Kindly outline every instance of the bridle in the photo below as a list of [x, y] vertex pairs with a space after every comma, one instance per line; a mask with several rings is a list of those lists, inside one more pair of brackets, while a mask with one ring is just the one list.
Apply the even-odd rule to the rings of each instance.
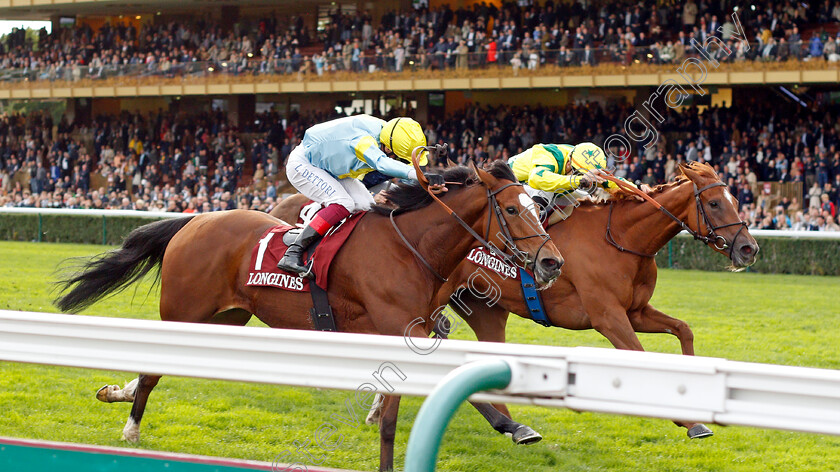
[[[733, 249], [738, 238], [747, 227], [747, 222], [741, 221], [715, 226], [709, 217], [701, 200], [701, 194], [707, 190], [721, 186], [727, 186], [722, 181], [714, 182], [699, 189], [693, 181], [694, 194], [697, 216], [697, 230], [691, 229], [688, 225], [665, 208], [658, 202], [642, 191], [610, 175], [602, 175], [606, 179], [613, 182], [623, 189], [642, 197], [678, 224], [682, 230], [686, 231], [695, 239], [711, 246], [720, 251], [729, 250], [728, 255], [731, 259]], [[610, 206], [606, 232], [606, 240], [620, 251], [643, 257], [655, 258], [656, 254], [647, 254], [631, 250], [623, 247], [616, 242], [611, 231], [611, 223], [614, 201]], [[741, 227], [733, 238], [731, 243], [723, 236], [717, 233], [717, 230], [737, 225]], [[701, 218], [708, 231], [705, 235], [700, 232], [701, 224]]]
[[[488, 205], [488, 222], [484, 237], [479, 234], [436, 195], [428, 189], [428, 181], [422, 173], [417, 164], [416, 154], [418, 149], [425, 150], [435, 154], [446, 151], [447, 145], [423, 146], [416, 148], [412, 153], [412, 159], [420, 181], [427, 184], [425, 188], [429, 195], [477, 241], [495, 256], [501, 259], [507, 264], [517, 266], [530, 264], [527, 252], [519, 249], [517, 245], [517, 241], [538, 237], [542, 237], [543, 241], [536, 253], [537, 260], [541, 250], [550, 239], [549, 235], [543, 231], [529, 236], [517, 237], [512, 236], [508, 223], [498, 202], [497, 195], [508, 187], [523, 186], [518, 182], [511, 182], [493, 190], [486, 186]], [[448, 279], [438, 273], [401, 232], [394, 219], [395, 208], [389, 215], [391, 224], [405, 245], [422, 264], [428, 270], [440, 281], [447, 282]], [[499, 249], [489, 241], [491, 224], [494, 217], [499, 221], [500, 235], [505, 245], [513, 254], [508, 254]], [[459, 182], [446, 182], [447, 185], [465, 185]]]

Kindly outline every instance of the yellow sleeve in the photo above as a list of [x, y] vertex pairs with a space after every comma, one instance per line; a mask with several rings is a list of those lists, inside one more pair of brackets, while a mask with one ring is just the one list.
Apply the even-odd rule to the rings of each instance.
[[[615, 183], [611, 181], [607, 180], [600, 185], [609, 192], [613, 193], [621, 188]], [[615, 177], [619, 180], [633, 187], [638, 188], [637, 185], [621, 177]]]
[[574, 190], [579, 187], [580, 177], [575, 175], [565, 175], [559, 174], [542, 165], [537, 165], [531, 172], [528, 179], [528, 185], [534, 189], [552, 192], [557, 192], [569, 190]]

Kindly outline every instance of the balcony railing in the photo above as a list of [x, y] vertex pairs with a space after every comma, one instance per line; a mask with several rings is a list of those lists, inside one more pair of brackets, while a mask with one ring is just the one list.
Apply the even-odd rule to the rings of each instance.
[[[144, 83], [163, 83], [249, 81], [280, 81], [311, 80], [359, 80], [374, 73], [398, 79], [402, 74], [414, 78], [448, 76], [484, 76], [592, 74], [601, 69], [609, 73], [640, 73], [674, 71], [688, 56], [708, 61], [691, 49], [686, 49], [684, 56], [678, 58], [672, 49], [649, 47], [624, 49], [616, 47], [602, 47], [591, 49], [499, 51], [494, 53], [425, 52], [418, 54], [371, 53], [343, 56], [318, 55], [278, 58], [246, 58], [209, 61], [179, 62], [166, 60], [144, 64], [44, 64], [26, 68], [11, 68], [0, 71], [0, 87], [10, 88], [23, 82], [100, 82], [112, 85], [136, 85]], [[787, 49], [780, 57], [778, 51], [768, 56], [756, 43], [744, 54], [717, 50], [710, 56], [733, 70], [786, 70], [839, 68], [840, 55], [809, 57], [806, 43], [800, 48]]]

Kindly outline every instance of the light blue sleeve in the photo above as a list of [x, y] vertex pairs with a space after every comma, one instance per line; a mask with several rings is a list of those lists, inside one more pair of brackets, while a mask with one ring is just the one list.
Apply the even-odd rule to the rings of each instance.
[[409, 174], [413, 167], [406, 164], [390, 158], [380, 149], [375, 139], [369, 136], [364, 136], [353, 146], [357, 157], [372, 168], [388, 176], [407, 179]]

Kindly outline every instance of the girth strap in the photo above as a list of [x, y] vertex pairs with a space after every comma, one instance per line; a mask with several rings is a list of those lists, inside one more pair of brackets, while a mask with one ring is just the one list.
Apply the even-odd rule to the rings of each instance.
[[330, 305], [329, 304], [327, 292], [315, 283], [314, 279], [309, 282], [310, 290], [314, 305], [310, 312], [315, 329], [319, 331], [329, 331], [333, 332], [337, 331], [334, 316]]
[[546, 327], [552, 327], [553, 325], [548, 318], [536, 287], [536, 283], [534, 277], [524, 269], [520, 267], [519, 271], [524, 300], [528, 308], [529, 315], [534, 322]]

